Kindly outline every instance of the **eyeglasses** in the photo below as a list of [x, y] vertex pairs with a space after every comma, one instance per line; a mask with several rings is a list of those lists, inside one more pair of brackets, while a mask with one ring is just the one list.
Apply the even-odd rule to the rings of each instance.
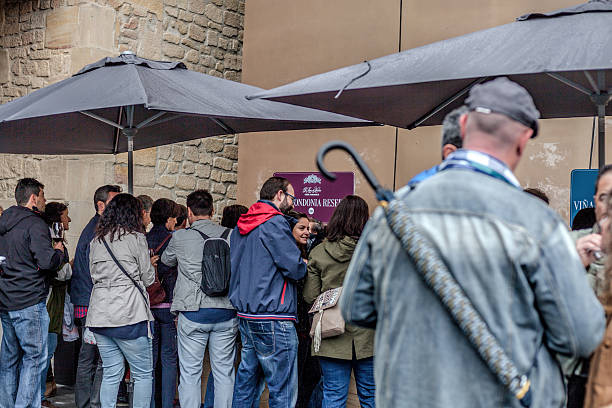
[[291, 198], [294, 202], [296, 198], [294, 195], [288, 193], [288, 192], [284, 192], [286, 193], [284, 194], [290, 197], [291, 197]]

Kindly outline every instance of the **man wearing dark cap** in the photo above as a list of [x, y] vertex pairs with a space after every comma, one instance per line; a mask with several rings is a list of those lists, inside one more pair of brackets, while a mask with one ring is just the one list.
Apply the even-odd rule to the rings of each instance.
[[[521, 159], [528, 141], [537, 134], [539, 113], [526, 90], [504, 77], [473, 87], [466, 102], [469, 112], [460, 118], [464, 149], [452, 153], [440, 166], [438, 173], [414, 187], [401, 189], [395, 196], [408, 207], [412, 219], [435, 252], [431, 256], [442, 261], [461, 287], [519, 373], [530, 378], [531, 408], [564, 407], [565, 388], [557, 355], [588, 357], [602, 339], [605, 323], [603, 310], [587, 283], [583, 267], [563, 222], [543, 201], [523, 192], [513, 172]], [[456, 408], [495, 407], [521, 408], [519, 400], [497, 379], [444, 306], [436, 293], [431, 290], [389, 227], [381, 209], [377, 209], [362, 235], [345, 279], [340, 306], [347, 323], [376, 328], [375, 353], [376, 403], [379, 408], [403, 407]]]

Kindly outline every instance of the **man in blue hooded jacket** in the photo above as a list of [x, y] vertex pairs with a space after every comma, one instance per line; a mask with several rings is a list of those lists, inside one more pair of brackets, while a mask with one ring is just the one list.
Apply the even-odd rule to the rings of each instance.
[[294, 324], [297, 318], [297, 294], [295, 282], [305, 276], [306, 268], [296, 244], [289, 224], [282, 213], [293, 208], [294, 190], [286, 178], [272, 177], [265, 182], [260, 191], [260, 198], [239, 220], [235, 231], [231, 235], [231, 275], [229, 296], [231, 302], [238, 312], [239, 324], [243, 347], [234, 390], [233, 407], [251, 408], [254, 399], [258, 397], [257, 386], [262, 373], [269, 387], [269, 407], [294, 407], [297, 399], [297, 356], [298, 340]]

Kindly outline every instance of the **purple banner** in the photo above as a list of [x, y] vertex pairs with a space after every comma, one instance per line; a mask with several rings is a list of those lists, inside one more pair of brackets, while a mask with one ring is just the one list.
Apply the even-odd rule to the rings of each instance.
[[337, 178], [334, 182], [325, 179], [321, 173], [317, 172], [279, 172], [273, 174], [276, 176], [287, 178], [294, 188], [296, 198], [294, 202], [295, 210], [325, 223], [329, 221], [336, 207], [345, 196], [354, 194], [355, 185], [353, 172], [336, 172]]

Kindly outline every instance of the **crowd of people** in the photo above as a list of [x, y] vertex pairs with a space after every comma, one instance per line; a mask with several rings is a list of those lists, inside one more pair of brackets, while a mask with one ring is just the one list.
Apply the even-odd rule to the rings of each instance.
[[[133, 407], [258, 407], [264, 388], [269, 390], [269, 407], [346, 407], [352, 373], [361, 407], [472, 407], [604, 407], [612, 404], [609, 343], [612, 331], [605, 318], [612, 310], [612, 231], [612, 165], [601, 169], [596, 183], [594, 219], [571, 235], [540, 189], [522, 189], [513, 173], [530, 139], [537, 135], [539, 114], [529, 94], [517, 84], [502, 78], [474, 86], [463, 107], [450, 113], [443, 124], [442, 163], [418, 175], [395, 194], [412, 226], [398, 232], [384, 208], [378, 208], [370, 220], [370, 208], [360, 196], [350, 195], [341, 200], [327, 225], [294, 210], [295, 191], [287, 179], [272, 176], [262, 184], [256, 204], [226, 206], [218, 224], [212, 195], [204, 189], [188, 194], [185, 207], [169, 199], [123, 194], [119, 186], [105, 185], [94, 191], [94, 215], [82, 231], [71, 260], [62, 232], [71, 228], [68, 206], [44, 200], [44, 185], [32, 178], [20, 179], [15, 190], [16, 205], [6, 209], [0, 218], [0, 312], [3, 330], [0, 358], [0, 407], [50, 407], [47, 373], [59, 338], [81, 341], [75, 387], [76, 407], [115, 407], [128, 368]], [[505, 384], [491, 356], [478, 349], [484, 337], [507, 353], [506, 367], [511, 366], [521, 376]], [[438, 263], [435, 272], [448, 270], [459, 290], [440, 295], [440, 279], [424, 268], [421, 256]], [[427, 243], [415, 256], [406, 247], [408, 233]], [[212, 366], [202, 404], [203, 367], [206, 349]], [[456, 313], [453, 298], [460, 295], [472, 308], [470, 313]], [[472, 322], [484, 321], [478, 334], [469, 333]]]
[[322, 340], [321, 348], [311, 353], [310, 328], [308, 310], [316, 298], [330, 288], [341, 286], [355, 245], [368, 218], [368, 206], [362, 198], [350, 195], [340, 202], [327, 228], [316, 220], [293, 210], [293, 188], [285, 178], [272, 177], [261, 186], [260, 200], [250, 207], [235, 204], [224, 208], [220, 224], [214, 221], [213, 196], [205, 189], [189, 193], [185, 207], [165, 198], [156, 199], [123, 193], [118, 185], [99, 186], [93, 197], [95, 213], [80, 234], [73, 259], [69, 258], [63, 233], [70, 229], [69, 207], [61, 202], [46, 202], [43, 185], [35, 179], [20, 179], [15, 191], [16, 205], [6, 210], [0, 221], [0, 247], [5, 258], [0, 283], [0, 307], [4, 332], [0, 361], [0, 407], [54, 406], [49, 398], [55, 391], [55, 384], [46, 380], [59, 337], [80, 341], [75, 388], [76, 407], [114, 407], [123, 392], [127, 367], [133, 388], [132, 407], [200, 407], [204, 356], [208, 348], [211, 368], [203, 407], [256, 407], [267, 384], [270, 406], [341, 406], [346, 403], [351, 367], [355, 367], [360, 396], [365, 406], [374, 406], [373, 355], [373, 330], [348, 326], [341, 336]]

